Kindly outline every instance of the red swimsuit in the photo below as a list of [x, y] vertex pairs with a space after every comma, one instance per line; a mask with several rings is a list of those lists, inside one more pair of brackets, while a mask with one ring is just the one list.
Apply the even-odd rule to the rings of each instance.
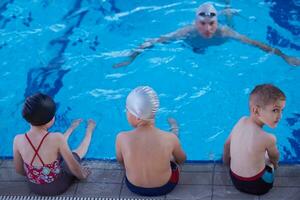
[[[24, 162], [24, 167], [27, 177], [28, 178], [30, 182], [38, 184], [44, 184], [53, 182], [57, 178], [61, 171], [60, 161], [59, 160], [55, 160], [55, 161], [49, 164], [45, 164], [38, 153], [39, 150], [44, 140], [49, 134], [48, 132], [42, 139], [37, 149], [34, 146], [26, 133], [25, 136], [32, 147], [35, 153], [31, 161], [30, 165]], [[38, 159], [39, 158], [43, 166], [33, 166], [32, 164], [37, 155]]]

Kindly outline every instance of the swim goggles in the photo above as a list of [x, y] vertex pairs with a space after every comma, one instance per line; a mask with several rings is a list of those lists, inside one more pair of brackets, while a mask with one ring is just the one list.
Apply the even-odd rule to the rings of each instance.
[[216, 16], [216, 13], [212, 12], [201, 12], [197, 15], [203, 17], [207, 17], [212, 18]]

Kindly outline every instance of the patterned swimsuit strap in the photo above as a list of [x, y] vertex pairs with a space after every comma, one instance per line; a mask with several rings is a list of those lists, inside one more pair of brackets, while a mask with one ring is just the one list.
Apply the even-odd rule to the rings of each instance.
[[25, 136], [29, 143], [33, 149], [35, 153], [31, 161], [30, 165], [32, 165], [33, 162], [37, 155], [38, 159], [39, 158], [43, 165], [44, 167], [44, 163], [38, 152], [43, 142], [47, 135], [48, 137], [49, 133], [46, 133], [42, 139], [37, 149], [35, 148], [28, 136], [26, 132]]

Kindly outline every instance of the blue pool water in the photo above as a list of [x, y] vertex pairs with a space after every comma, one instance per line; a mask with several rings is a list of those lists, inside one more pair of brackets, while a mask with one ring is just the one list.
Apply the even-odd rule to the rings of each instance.
[[[20, 113], [25, 97], [37, 91], [41, 91], [50, 94], [58, 104], [57, 119], [53, 130], [64, 131], [74, 118], [92, 118], [98, 123], [87, 158], [114, 159], [114, 140], [118, 131], [131, 129], [126, 120], [124, 109], [125, 99], [130, 90], [139, 85], [149, 85], [155, 89], [159, 95], [161, 104], [156, 120], [157, 127], [167, 130], [168, 126], [166, 120], [169, 115], [175, 117], [180, 124], [180, 138], [189, 160], [211, 161], [220, 159], [224, 142], [235, 122], [242, 116], [248, 114], [248, 94], [255, 85], [263, 83], [272, 83], [280, 87], [286, 93], [287, 103], [282, 120], [275, 130], [267, 129], [277, 136], [282, 162], [300, 162], [300, 69], [289, 66], [280, 57], [268, 54], [256, 48], [231, 40], [219, 46], [211, 46], [201, 53], [195, 53], [190, 46], [182, 41], [158, 45], [144, 52], [128, 67], [113, 69], [113, 64], [126, 59], [128, 52], [146, 40], [175, 30], [193, 22], [195, 10], [202, 1], [158, 0], [145, 1], [99, 0], [72, 0], [68, 1], [48, 0], [0, 0], [0, 7], [0, 137], [0, 156], [11, 157], [13, 137], [18, 133], [24, 133], [28, 128]], [[240, 0], [231, 2], [231, 6], [239, 12], [232, 20], [235, 30], [252, 38], [279, 48], [287, 54], [300, 57], [300, 0]], [[70, 145], [75, 148], [83, 136], [85, 124], [82, 124], [70, 139]], [[216, 1], [216, 7], [220, 11], [225, 5], [224, 1]], [[221, 24], [225, 22], [220, 15]]]

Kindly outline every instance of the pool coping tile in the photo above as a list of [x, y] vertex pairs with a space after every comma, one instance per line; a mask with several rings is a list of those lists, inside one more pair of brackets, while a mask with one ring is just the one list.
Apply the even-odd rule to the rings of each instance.
[[[179, 183], [172, 192], [164, 196], [158, 197], [153, 199], [181, 200], [184, 199], [200, 200], [239, 199], [255, 199], [268, 200], [273, 198], [277, 194], [282, 196], [285, 191], [290, 200], [294, 200], [300, 191], [300, 165], [281, 165], [275, 174], [274, 188], [268, 194], [261, 196], [246, 195], [235, 189], [232, 183], [228, 172], [229, 168], [217, 163], [187, 163], [181, 167], [180, 179]], [[125, 173], [123, 167], [115, 161], [106, 161], [86, 160], [82, 162], [91, 168], [92, 173], [86, 181], [77, 181], [72, 185], [68, 191], [60, 196], [98, 197], [133, 198], [140, 197], [130, 192], [124, 182], [124, 177]], [[19, 175], [17, 175], [13, 167], [13, 162], [10, 158], [9, 160], [2, 160], [1, 164], [0, 183], [0, 195], [6, 194], [13, 195], [25, 195], [36, 196], [30, 192], [27, 187], [25, 178]]]
[[202, 199], [204, 199], [202, 200], [211, 199], [212, 195], [212, 185], [177, 185], [175, 189], [173, 191], [166, 195], [166, 199], [181, 200], [181, 199], [198, 200]]
[[120, 194], [122, 184], [104, 183], [90, 183], [86, 182], [82, 183], [81, 182], [76, 185], [78, 185], [75, 194], [75, 196], [79, 196], [98, 197], [113, 197], [118, 198]]
[[212, 180], [213, 174], [212, 172], [181, 172], [180, 175], [179, 184], [182, 185], [210, 185], [212, 184]]
[[213, 172], [214, 168], [214, 164], [212, 163], [197, 164], [191, 163], [187, 163], [181, 166], [180, 167], [181, 171], [184, 172]]
[[260, 200], [280, 200], [284, 199], [291, 200], [299, 200], [300, 195], [300, 187], [275, 187], [271, 189], [271, 191], [264, 195], [260, 196]]
[[214, 186], [213, 191], [213, 200], [225, 200], [223, 199], [230, 200], [259, 200], [259, 196], [247, 194], [243, 193], [239, 191], [233, 186]]
[[14, 167], [13, 160], [11, 159], [6, 159], [2, 161], [1, 168], [8, 168], [9, 167], [10, 168]]
[[[23, 195], [28, 196], [30, 193], [27, 183], [23, 181], [23, 182], [4, 181], [3, 181], [0, 181], [0, 195]], [[17, 187], [17, 191], [16, 189]]]

